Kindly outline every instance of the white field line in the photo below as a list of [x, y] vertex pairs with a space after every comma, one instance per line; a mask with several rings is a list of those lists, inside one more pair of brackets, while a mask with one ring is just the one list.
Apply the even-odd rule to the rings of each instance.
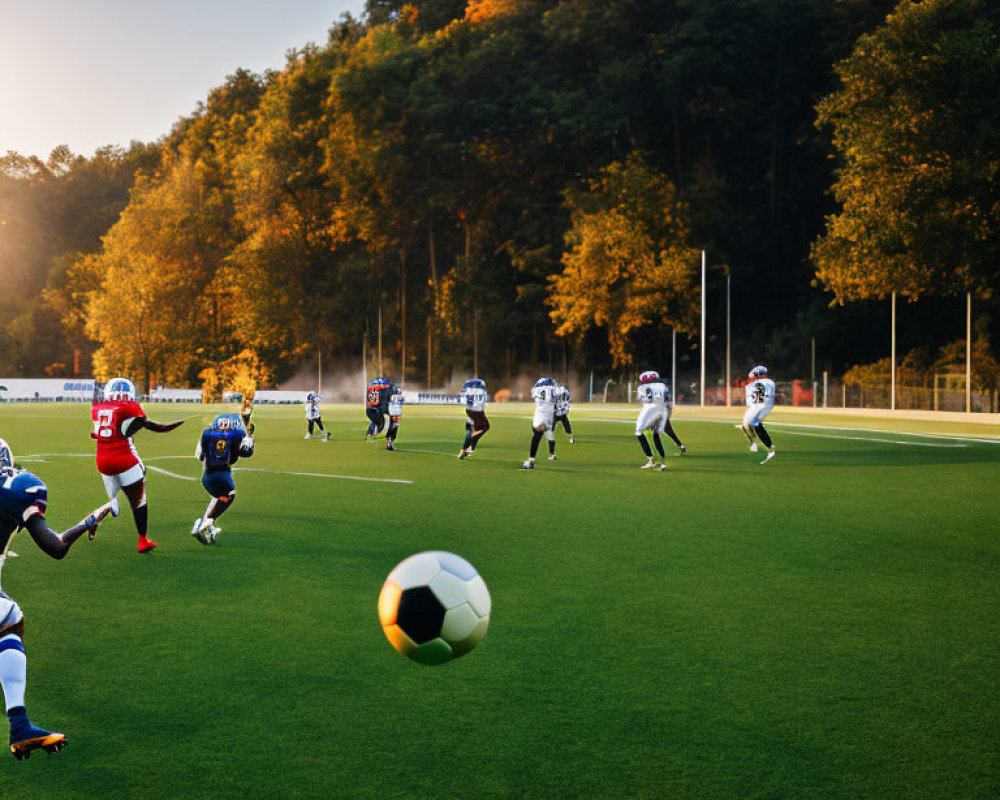
[[181, 475], [155, 466], [147, 466], [147, 469], [155, 472], [186, 481], [196, 481], [197, 479], [193, 477]]
[[[799, 428], [857, 433], [871, 433], [939, 439], [950, 441], [994, 445], [1000, 445], [1000, 439], [994, 438], [967, 436], [960, 436], [932, 433], [921, 433], [880, 429], [858, 428], [767, 421], [768, 427]], [[886, 442], [903, 445], [925, 444], [925, 446], [955, 447], [964, 445], [937, 445], [930, 443], [921, 443], [879, 439], [865, 436], [852, 437], [846, 436], [830, 436], [836, 439], [853, 439], [864, 441]], [[719, 423], [733, 425], [738, 428], [742, 426], [738, 423], [734, 424], [733, 420], [694, 418], [684, 418], [680, 422]], [[619, 418], [594, 418], [581, 416], [580, 419], [587, 421], [612, 422], [634, 424], [632, 420]]]
[[953, 444], [933, 442], [903, 441], [872, 437], [835, 435], [797, 431], [783, 431], [783, 435], [788, 435], [805, 437], [868, 442], [886, 443], [904, 446], [918, 446], [940, 448], [964, 448], [968, 446], [966, 443], [957, 443]]
[[[334, 474], [272, 470], [261, 468], [235, 467], [233, 471], [258, 472], [280, 475], [286, 475], [310, 477], [316, 477], [373, 482], [403, 484], [413, 484], [413, 481], [401, 479], [390, 479]], [[94, 454], [68, 453], [38, 453], [23, 457], [17, 460], [30, 461], [44, 461], [44, 457], [84, 457], [93, 458]], [[147, 466], [147, 469], [175, 478], [188, 481], [197, 481], [197, 478], [177, 474], [155, 466]], [[145, 461], [172, 459], [192, 459], [192, 456], [160, 456], [144, 460]]]
[[[38, 460], [51, 457], [76, 457], [95, 458], [95, 454], [93, 453], [36, 453], [23, 456], [23, 460]], [[16, 460], [21, 460], [21, 458], [17, 458]]]
[[255, 472], [279, 475], [285, 475], [326, 478], [372, 482], [403, 484], [413, 484], [413, 481], [401, 479], [389, 479], [357, 476], [323, 473], [289, 471], [273, 470], [262, 468], [234, 467], [232, 471], [249, 472]]

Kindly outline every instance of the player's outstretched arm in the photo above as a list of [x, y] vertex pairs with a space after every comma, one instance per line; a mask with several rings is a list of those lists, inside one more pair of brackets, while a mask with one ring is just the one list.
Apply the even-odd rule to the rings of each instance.
[[168, 432], [178, 427], [184, 423], [184, 420], [182, 420], [170, 423], [158, 423], [148, 419], [144, 418], [135, 421], [140, 423], [139, 427], [144, 428], [153, 432], [162, 433]]
[[99, 524], [109, 514], [117, 516], [118, 506], [115, 500], [97, 509], [78, 523], [60, 534], [48, 527], [45, 517], [41, 514], [35, 514], [30, 517], [25, 526], [34, 541], [46, 554], [56, 559], [62, 559], [68, 552], [71, 546], [86, 532], [90, 534], [90, 538], [93, 539]]

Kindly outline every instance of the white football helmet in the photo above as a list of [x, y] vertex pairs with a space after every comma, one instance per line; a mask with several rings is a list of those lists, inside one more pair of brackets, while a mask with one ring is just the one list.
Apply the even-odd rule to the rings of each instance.
[[131, 380], [119, 377], [109, 380], [104, 387], [104, 398], [106, 402], [134, 402], [137, 395], [135, 385]]
[[4, 439], [0, 438], [0, 472], [7, 471], [12, 471], [15, 469], [14, 464], [14, 457], [11, 449], [7, 442]]
[[762, 365], [758, 365], [753, 368], [750, 372], [748, 377], [751, 379], [755, 379], [767, 375], [768, 371], [766, 367]]

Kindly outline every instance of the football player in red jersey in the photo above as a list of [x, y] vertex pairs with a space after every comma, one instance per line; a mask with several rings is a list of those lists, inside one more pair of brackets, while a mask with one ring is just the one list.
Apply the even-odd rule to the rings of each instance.
[[145, 470], [132, 440], [133, 436], [142, 429], [158, 432], [167, 432], [181, 425], [184, 420], [166, 424], [150, 421], [136, 399], [136, 390], [132, 381], [124, 378], [113, 378], [104, 387], [103, 402], [92, 404], [92, 428], [91, 437], [97, 440], [97, 469], [101, 473], [109, 499], [115, 499], [119, 490], [124, 491], [132, 509], [138, 535], [138, 553], [151, 552], [158, 545], [147, 537], [147, 504], [145, 486]]

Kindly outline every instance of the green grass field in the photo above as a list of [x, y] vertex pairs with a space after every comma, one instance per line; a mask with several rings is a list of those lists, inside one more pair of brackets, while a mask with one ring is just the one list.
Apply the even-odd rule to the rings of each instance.
[[[331, 442], [305, 441], [301, 408], [259, 407], [256, 457], [244, 465], [273, 471], [237, 473], [238, 501], [221, 521], [219, 547], [202, 547], [187, 532], [207, 503], [192, 450], [210, 409], [152, 405], [153, 420], [190, 419], [174, 433], [136, 437], [149, 472], [150, 536], [161, 543], [155, 554], [139, 557], [130, 514], [104, 524], [95, 542], [80, 541], [63, 562], [49, 559], [22, 532], [4, 569], [3, 588], [25, 611], [29, 712], [34, 722], [68, 733], [66, 751], [0, 767], [0, 798], [27, 800], [231, 798], [621, 798], [996, 798], [1000, 793], [1000, 548], [995, 524], [1000, 444], [948, 438], [772, 425], [779, 457], [763, 468], [730, 422], [675, 419], [689, 452], [662, 472], [639, 471], [643, 459], [628, 424], [634, 409], [575, 408], [576, 445], [559, 433], [559, 461], [520, 471], [529, 440], [526, 406], [492, 407], [493, 429], [467, 463], [456, 460], [464, 428], [459, 408], [408, 408], [395, 454], [362, 441], [366, 421], [359, 406], [326, 408]], [[494, 615], [484, 644], [455, 663], [430, 669], [398, 656], [382, 634], [375, 607], [383, 579], [403, 557], [429, 548], [454, 551], [474, 563], [491, 589]], [[50, 488], [49, 524], [63, 530], [103, 501], [85, 405], [2, 405], [0, 433]], [[408, 480], [409, 484], [298, 476], [294, 472]], [[935, 425], [936, 433], [981, 433], [988, 429]], [[858, 427], [892, 428], [866, 419]]]

